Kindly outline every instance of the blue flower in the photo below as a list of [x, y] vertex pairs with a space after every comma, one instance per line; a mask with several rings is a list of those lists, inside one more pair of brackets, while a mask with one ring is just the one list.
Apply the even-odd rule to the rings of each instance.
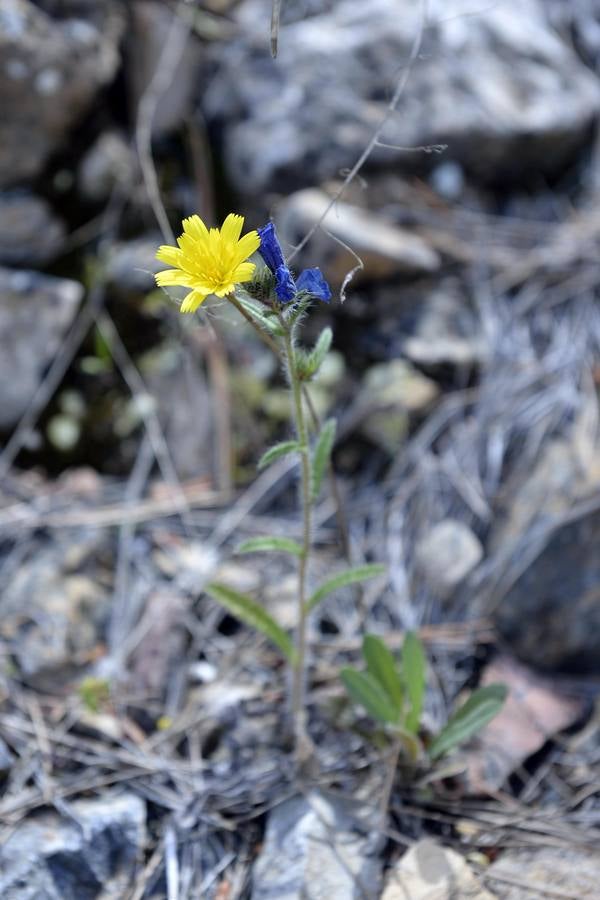
[[276, 233], [274, 224], [270, 222], [262, 228], [257, 229], [260, 240], [259, 251], [264, 261], [273, 274], [276, 274], [278, 268], [285, 266], [285, 259], [278, 239]]
[[307, 269], [302, 272], [296, 284], [290, 269], [286, 264], [282, 249], [277, 236], [274, 224], [270, 221], [267, 225], [257, 229], [260, 240], [259, 251], [266, 265], [275, 276], [275, 292], [280, 302], [288, 302], [293, 299], [299, 291], [303, 291], [323, 301], [329, 301], [332, 295], [329, 286], [318, 268]]
[[280, 301], [287, 302], [294, 299], [298, 289], [289, 268], [285, 265], [280, 265], [275, 272], [276, 281], [275, 286], [275, 291]]
[[327, 302], [331, 299], [332, 295], [331, 289], [322, 274], [319, 268], [309, 268], [302, 271], [297, 281], [297, 291], [304, 291], [321, 300]]

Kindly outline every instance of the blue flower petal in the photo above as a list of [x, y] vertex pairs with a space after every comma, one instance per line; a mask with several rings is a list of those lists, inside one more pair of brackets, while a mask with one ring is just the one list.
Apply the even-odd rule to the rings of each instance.
[[288, 267], [284, 265], [279, 265], [275, 272], [276, 280], [275, 291], [280, 301], [287, 302], [293, 299], [297, 292], [296, 284], [292, 275]]
[[316, 298], [326, 302], [330, 300], [332, 296], [331, 290], [327, 282], [324, 278], [319, 268], [308, 268], [302, 272], [297, 281], [297, 291], [306, 291]]
[[260, 240], [259, 252], [269, 269], [275, 274], [278, 268], [285, 266], [285, 260], [281, 246], [277, 237], [274, 223], [270, 222], [266, 225], [257, 229]]

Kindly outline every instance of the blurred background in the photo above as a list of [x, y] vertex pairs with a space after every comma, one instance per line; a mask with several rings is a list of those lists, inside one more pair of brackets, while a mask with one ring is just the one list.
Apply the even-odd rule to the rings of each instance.
[[[334, 331], [333, 349], [311, 391], [316, 409], [338, 417], [337, 501], [327, 494], [317, 509], [315, 579], [345, 564], [380, 560], [389, 578], [332, 599], [314, 622], [312, 729], [322, 750], [325, 777], [353, 795], [377, 759], [358, 733], [348, 742], [331, 711], [337, 708], [336, 666], [357, 649], [365, 629], [388, 635], [397, 645], [405, 628], [420, 628], [436, 675], [428, 714], [433, 725], [442, 721], [460, 689], [488, 680], [504, 680], [518, 698], [499, 737], [470, 760], [459, 795], [503, 794], [530, 811], [554, 815], [553, 847], [541, 870], [526, 837], [512, 832], [503, 873], [487, 884], [495, 897], [546, 896], [505, 886], [530, 863], [538, 874], [564, 858], [564, 870], [551, 872], [566, 897], [597, 896], [598, 871], [587, 886], [560, 880], [593, 868], [585, 850], [600, 821], [597, 797], [598, 717], [592, 716], [600, 675], [600, 458], [598, 454], [600, 8], [596, 0], [284, 0], [276, 59], [271, 54], [269, 0], [2, 0], [0, 7], [0, 893], [7, 898], [249, 896], [253, 858], [269, 808], [289, 790], [289, 749], [281, 737], [285, 686], [278, 656], [201, 594], [205, 580], [219, 578], [262, 599], [290, 627], [294, 620], [294, 570], [276, 558], [259, 564], [232, 555], [239, 540], [265, 531], [297, 536], [296, 472], [286, 461], [257, 477], [255, 463], [266, 447], [288, 435], [288, 393], [274, 358], [224, 301], [211, 301], [200, 318], [183, 316], [153, 278], [156, 248], [180, 233], [181, 218], [195, 213], [217, 226], [231, 210], [246, 216], [246, 230], [274, 220], [295, 267], [320, 266], [335, 292], [330, 305], [319, 304], [305, 324], [308, 344], [329, 323]], [[440, 796], [446, 840], [488, 848], [486, 826], [472, 810], [470, 837], [456, 829], [467, 813]], [[423, 811], [396, 819], [412, 841], [432, 829]], [[52, 826], [57, 843], [48, 849], [39, 829]]]

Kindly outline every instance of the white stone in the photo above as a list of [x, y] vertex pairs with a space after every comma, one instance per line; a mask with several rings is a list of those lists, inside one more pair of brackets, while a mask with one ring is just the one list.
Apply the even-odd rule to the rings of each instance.
[[447, 594], [467, 576], [483, 557], [483, 549], [479, 540], [467, 525], [458, 520], [448, 518], [438, 523], [417, 543], [416, 552], [417, 563], [424, 577], [431, 587], [442, 594]]

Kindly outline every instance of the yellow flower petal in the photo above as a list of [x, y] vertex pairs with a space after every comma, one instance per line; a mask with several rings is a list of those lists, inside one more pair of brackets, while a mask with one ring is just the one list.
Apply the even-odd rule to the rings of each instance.
[[231, 213], [225, 219], [221, 228], [221, 236], [224, 243], [236, 244], [239, 240], [244, 221], [244, 216]]
[[251, 231], [242, 237], [237, 244], [236, 249], [236, 261], [238, 264], [246, 259], [259, 249], [260, 243], [260, 238], [257, 231]]
[[182, 260], [182, 254], [180, 249], [168, 245], [160, 246], [156, 254], [156, 259], [157, 259], [169, 265], [179, 267]]
[[208, 231], [204, 223], [198, 215], [193, 215], [183, 220], [182, 225], [185, 233], [189, 234], [194, 240], [205, 240], [207, 236]]
[[194, 277], [188, 273], [177, 269], [170, 269], [161, 271], [155, 274], [155, 278], [156, 282], [159, 287], [176, 286], [192, 287], [194, 283]]
[[212, 294], [222, 298], [235, 290], [235, 285], [251, 279], [256, 266], [246, 260], [261, 246], [256, 230], [240, 237], [244, 222], [243, 216], [232, 213], [225, 218], [221, 229], [207, 227], [196, 214], [183, 220], [183, 232], [177, 239], [177, 247], [161, 246], [156, 256], [174, 268], [160, 272], [155, 276], [158, 286], [183, 286], [190, 289], [181, 306], [181, 312], [192, 312], [197, 309], [206, 297]]
[[218, 297], [222, 297], [228, 294], [233, 292], [235, 289], [235, 283], [231, 282], [231, 283], [220, 286], [218, 289], [214, 290], [214, 294]]
[[251, 279], [257, 266], [253, 263], [245, 262], [238, 265], [233, 272], [233, 279], [235, 283], [242, 283], [251, 280]]
[[209, 294], [204, 294], [194, 290], [185, 296], [180, 307], [180, 313], [194, 313], [204, 301]]

